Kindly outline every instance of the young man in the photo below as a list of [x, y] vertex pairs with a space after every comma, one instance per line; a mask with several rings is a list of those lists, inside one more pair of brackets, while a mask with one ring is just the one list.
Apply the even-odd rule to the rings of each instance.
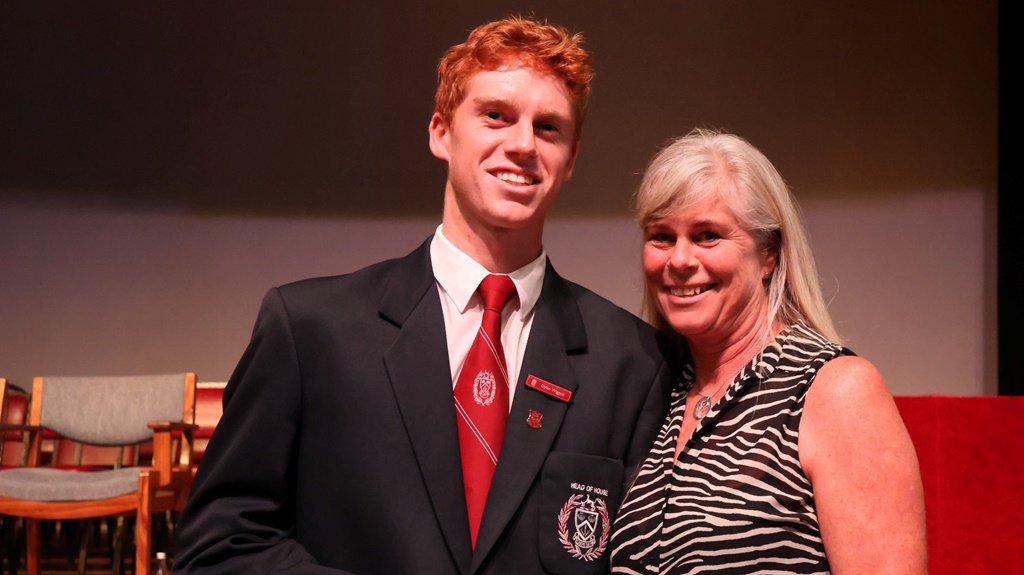
[[[431, 151], [449, 165], [442, 222], [436, 233], [412, 254], [343, 276], [306, 280], [271, 290], [265, 298], [250, 343], [227, 387], [224, 415], [207, 450], [177, 534], [175, 573], [444, 574], [495, 573], [599, 573], [607, 570], [607, 544], [611, 520], [636, 464], [648, 451], [667, 409], [672, 374], [651, 327], [592, 293], [559, 277], [542, 251], [544, 215], [573, 171], [591, 78], [590, 57], [566, 30], [517, 17], [483, 25], [446, 53], [440, 64], [436, 111], [429, 125]], [[492, 287], [506, 298], [492, 303]]]

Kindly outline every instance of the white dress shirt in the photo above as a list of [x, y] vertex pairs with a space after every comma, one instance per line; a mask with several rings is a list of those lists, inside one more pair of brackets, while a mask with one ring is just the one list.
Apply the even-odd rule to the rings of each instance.
[[[443, 234], [442, 226], [438, 226], [430, 246], [432, 269], [438, 288], [444, 318], [453, 390], [482, 320], [483, 302], [477, 290], [481, 282], [490, 272], [451, 243]], [[542, 289], [547, 259], [544, 250], [535, 260], [508, 274], [515, 285], [517, 294], [505, 307], [502, 313], [502, 329], [501, 338], [509, 379], [509, 409], [512, 402], [533, 320], [535, 308]]]

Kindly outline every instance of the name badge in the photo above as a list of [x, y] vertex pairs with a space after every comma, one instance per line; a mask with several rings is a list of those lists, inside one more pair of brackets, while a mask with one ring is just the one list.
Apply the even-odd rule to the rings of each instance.
[[530, 374], [527, 378], [525, 384], [528, 387], [550, 396], [561, 401], [568, 403], [571, 398], [573, 393], [567, 389]]

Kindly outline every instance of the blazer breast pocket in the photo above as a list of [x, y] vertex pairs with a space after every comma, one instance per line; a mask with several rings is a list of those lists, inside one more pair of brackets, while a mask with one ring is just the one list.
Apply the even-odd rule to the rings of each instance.
[[605, 573], [609, 570], [608, 550], [612, 521], [620, 503], [624, 464], [619, 460], [576, 453], [552, 452], [547, 458], [542, 470], [539, 521], [539, 552], [542, 565], [547, 572], [557, 575]]

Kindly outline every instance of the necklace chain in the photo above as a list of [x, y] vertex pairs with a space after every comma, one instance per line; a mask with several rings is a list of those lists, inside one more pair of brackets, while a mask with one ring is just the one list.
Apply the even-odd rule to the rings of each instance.
[[727, 384], [734, 380], [742, 369], [722, 381], [722, 382], [711, 395], [705, 395], [701, 392], [697, 392], [699, 399], [694, 405], [691, 415], [695, 420], [699, 421], [705, 417], [711, 409], [713, 404], [712, 398]]

